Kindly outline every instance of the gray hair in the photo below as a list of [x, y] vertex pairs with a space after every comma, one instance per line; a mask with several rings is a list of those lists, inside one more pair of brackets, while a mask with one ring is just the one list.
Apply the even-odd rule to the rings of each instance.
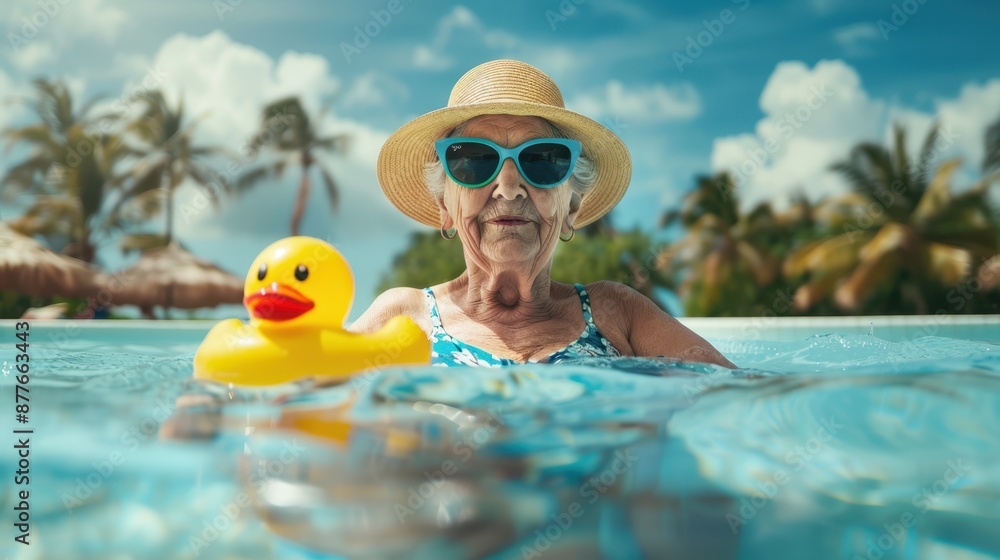
[[[594, 186], [596, 182], [597, 174], [594, 164], [585, 154], [585, 147], [577, 160], [572, 173], [568, 181], [572, 191], [582, 199]], [[424, 179], [429, 192], [438, 200], [443, 199], [447, 177], [442, 162], [438, 159], [424, 164]], [[548, 123], [552, 131], [552, 138], [570, 138], [553, 124]], [[446, 137], [460, 136], [468, 121], [457, 126]]]

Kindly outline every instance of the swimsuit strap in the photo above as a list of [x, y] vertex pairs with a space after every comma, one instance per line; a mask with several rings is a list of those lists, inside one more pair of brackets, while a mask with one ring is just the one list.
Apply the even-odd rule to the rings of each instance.
[[425, 294], [425, 304], [427, 305], [430, 316], [431, 326], [432, 324], [432, 334], [436, 337], [447, 334], [443, 327], [434, 294], [431, 288], [424, 288], [423, 290]]
[[577, 283], [574, 286], [581, 301], [581, 305], [585, 321], [589, 327], [597, 328], [593, 320], [590, 301], [584, 285]]

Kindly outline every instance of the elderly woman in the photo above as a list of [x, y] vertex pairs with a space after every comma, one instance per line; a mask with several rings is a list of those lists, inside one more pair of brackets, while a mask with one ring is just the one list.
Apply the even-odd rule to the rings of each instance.
[[378, 158], [378, 179], [389, 200], [406, 215], [439, 230], [446, 239], [458, 238], [463, 247], [467, 270], [457, 278], [425, 289], [393, 288], [380, 295], [351, 328], [357, 332], [372, 332], [396, 315], [407, 315], [423, 328], [432, 342], [432, 363], [439, 365], [475, 365], [490, 366], [557, 361], [576, 356], [664, 356], [734, 367], [718, 351], [642, 295], [623, 284], [609, 281], [570, 285], [552, 281], [549, 271], [558, 241], [570, 242], [576, 229], [591, 223], [610, 211], [625, 193], [632, 169], [627, 148], [617, 136], [593, 120], [565, 109], [560, 91], [546, 74], [520, 61], [498, 60], [473, 68], [455, 84], [447, 107], [422, 116], [404, 125], [387, 140]]

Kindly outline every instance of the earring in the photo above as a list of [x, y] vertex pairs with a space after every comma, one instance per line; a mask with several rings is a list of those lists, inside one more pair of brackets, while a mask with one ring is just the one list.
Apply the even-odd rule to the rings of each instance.
[[453, 240], [457, 235], [457, 228], [452, 228], [446, 231], [443, 227], [439, 230], [442, 237], [447, 240]]
[[568, 237], [564, 237], [560, 234], [560, 240], [564, 242], [568, 242], [572, 240], [574, 238], [575, 234], [575, 230], [576, 229], [571, 226], [570, 227], [570, 232]]

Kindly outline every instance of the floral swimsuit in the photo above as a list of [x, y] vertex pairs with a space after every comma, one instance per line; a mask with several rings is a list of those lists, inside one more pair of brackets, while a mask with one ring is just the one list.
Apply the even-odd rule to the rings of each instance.
[[[449, 335], [443, 327], [433, 291], [429, 288], [424, 288], [425, 300], [430, 313], [432, 328], [431, 338], [432, 348], [432, 365], [441, 366], [451, 366], [464, 365], [496, 367], [523, 363], [512, 359], [499, 357], [485, 350], [465, 343]], [[555, 363], [568, 358], [592, 356], [616, 357], [621, 355], [598, 329], [593, 320], [590, 302], [585, 287], [581, 284], [575, 284], [581, 303], [586, 326], [580, 337], [568, 346], [554, 353], [540, 362], [545, 363]], [[540, 363], [535, 360], [527, 363]]]

